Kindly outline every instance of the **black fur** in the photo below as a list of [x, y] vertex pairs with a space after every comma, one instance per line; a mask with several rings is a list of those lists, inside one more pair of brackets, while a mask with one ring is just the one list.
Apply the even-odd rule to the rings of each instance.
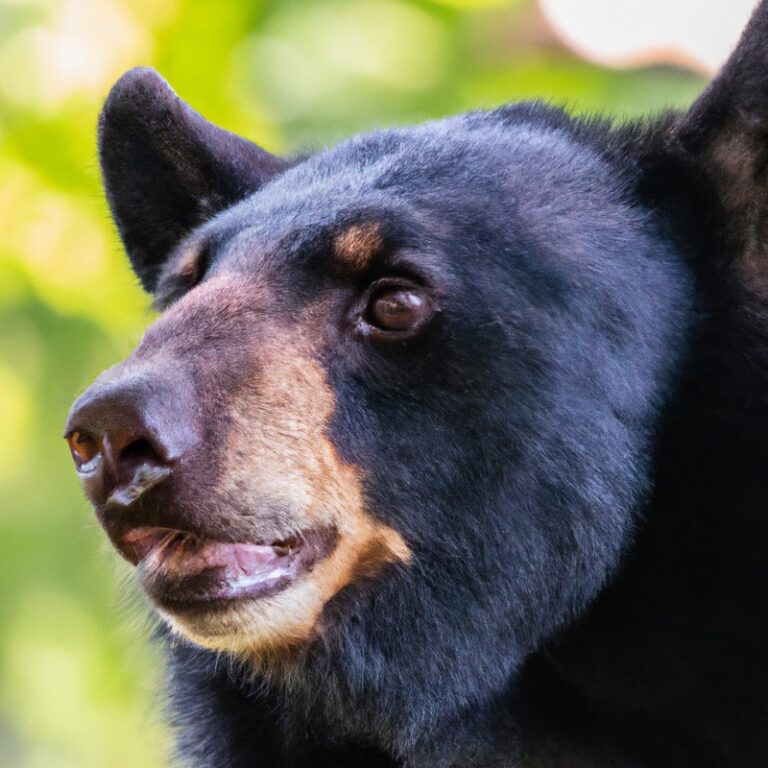
[[147, 290], [154, 291], [158, 273], [170, 250], [192, 229], [223, 209], [252, 193], [287, 166], [287, 162], [269, 154], [256, 145], [209, 123], [176, 97], [171, 97], [167, 85], [151, 70], [135, 69], [123, 76], [110, 93], [99, 120], [99, 155], [108, 201], [135, 270]]
[[520, 766], [524, 768], [761, 768], [768, 763], [768, 514], [768, 388], [765, 213], [768, 100], [768, 3], [762, 3], [731, 62], [689, 112], [623, 128], [573, 118], [540, 104], [523, 104], [360, 137], [291, 165], [209, 125], [169, 95], [162, 81], [146, 70], [128, 74], [109, 98], [102, 119], [100, 150], [108, 194], [129, 254], [145, 286], [182, 307], [186, 289], [161, 272], [170, 249], [189, 235], [208, 241], [207, 275], [240, 274], [277, 285], [285, 320], [319, 297], [343, 307], [362, 285], [328, 268], [328, 245], [339, 228], [361, 220], [381, 223], [389, 259], [366, 275], [406, 270], [436, 287], [442, 312], [424, 335], [404, 346], [376, 349], [324, 324], [321, 359], [337, 400], [330, 438], [343, 459], [363, 471], [368, 510], [401, 533], [414, 554], [413, 563], [352, 584], [325, 606], [323, 635], [305, 647], [288, 684], [182, 643], [171, 648], [170, 679], [182, 755], [196, 768], [295, 766]]

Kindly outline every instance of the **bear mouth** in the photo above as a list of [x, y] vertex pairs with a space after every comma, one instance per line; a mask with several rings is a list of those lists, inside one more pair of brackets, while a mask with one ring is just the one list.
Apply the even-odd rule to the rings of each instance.
[[203, 607], [210, 609], [217, 603], [265, 598], [284, 590], [309, 572], [334, 549], [338, 535], [334, 529], [316, 529], [272, 541], [230, 542], [203, 538], [193, 533], [171, 528], [148, 526], [132, 529], [121, 536], [117, 549], [135, 566], [145, 591], [161, 607], [174, 612]]

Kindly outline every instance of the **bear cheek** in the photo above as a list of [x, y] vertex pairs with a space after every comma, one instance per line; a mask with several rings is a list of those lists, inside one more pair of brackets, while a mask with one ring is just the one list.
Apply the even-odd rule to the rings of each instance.
[[286, 658], [290, 650], [306, 642], [322, 628], [321, 616], [324, 605], [341, 590], [361, 579], [374, 577], [388, 563], [409, 564], [412, 555], [401, 535], [366, 512], [359, 468], [342, 462], [326, 433], [334, 410], [334, 394], [319, 363], [315, 362], [293, 333], [274, 330], [259, 352], [258, 372], [232, 397], [227, 419], [229, 426], [224, 443], [225, 458], [216, 483], [217, 509], [238, 509], [240, 519], [245, 512], [258, 538], [317, 530], [333, 530], [336, 540], [334, 550], [285, 591], [262, 599], [236, 602], [224, 612], [166, 617], [176, 629], [204, 647], [235, 652], [263, 668]]

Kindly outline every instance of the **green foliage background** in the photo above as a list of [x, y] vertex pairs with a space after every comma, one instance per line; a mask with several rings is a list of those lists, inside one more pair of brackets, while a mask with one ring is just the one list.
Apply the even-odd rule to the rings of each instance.
[[13, 768], [148, 768], [169, 764], [169, 736], [159, 717], [162, 662], [147, 640], [147, 620], [122, 594], [132, 591], [119, 583], [126, 570], [108, 549], [79, 488], [60, 432], [72, 399], [100, 371], [128, 353], [151, 318], [148, 303], [126, 265], [100, 192], [94, 137], [98, 108], [111, 83], [128, 67], [147, 63], [161, 70], [181, 96], [212, 119], [278, 152], [319, 147], [366, 128], [422, 119], [521, 98], [539, 97], [568, 102], [574, 109], [628, 116], [687, 103], [702, 85], [700, 77], [669, 69], [613, 73], [580, 61], [542, 38], [534, 9], [524, 0], [150, 0], [0, 0], [0, 430], [0, 754], [0, 765]]

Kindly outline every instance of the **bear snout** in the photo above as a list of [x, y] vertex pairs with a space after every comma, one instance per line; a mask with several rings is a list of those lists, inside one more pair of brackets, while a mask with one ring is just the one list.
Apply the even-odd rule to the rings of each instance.
[[197, 443], [197, 426], [192, 423], [191, 410], [182, 406], [186, 399], [178, 381], [165, 384], [147, 373], [119, 365], [97, 380], [74, 404], [67, 420], [65, 435], [83, 488], [90, 501], [97, 507], [126, 508], [170, 475], [177, 461]]

